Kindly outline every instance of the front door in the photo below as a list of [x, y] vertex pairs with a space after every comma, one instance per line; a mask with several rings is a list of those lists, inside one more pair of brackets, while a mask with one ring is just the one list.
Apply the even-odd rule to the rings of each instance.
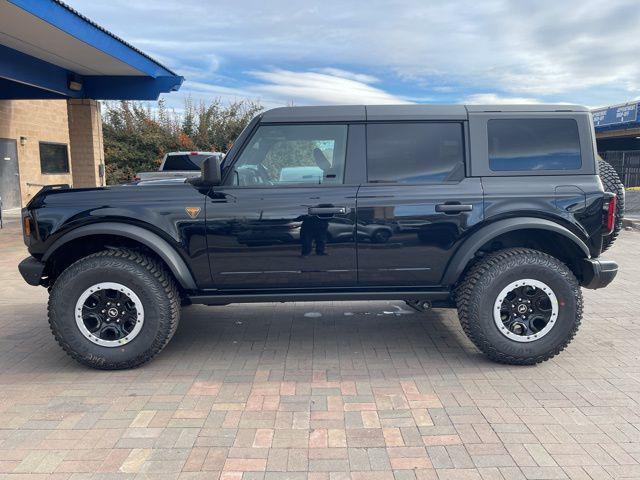
[[16, 141], [11, 139], [0, 139], [0, 192], [1, 208], [6, 209], [17, 208], [21, 206], [20, 189], [19, 175], [17, 153]]
[[345, 166], [348, 125], [308, 125], [260, 125], [232, 166], [225, 166], [225, 185], [211, 188], [206, 207], [209, 260], [214, 286], [220, 289], [252, 289], [354, 286], [357, 280], [355, 240], [355, 214], [357, 185], [345, 185]]
[[465, 178], [464, 157], [463, 124], [455, 122], [411, 123], [368, 124], [367, 129], [367, 183], [360, 188], [357, 199], [359, 284], [381, 286], [435, 286], [439, 284], [447, 264], [465, 232], [481, 220], [483, 213], [483, 196], [480, 178]]

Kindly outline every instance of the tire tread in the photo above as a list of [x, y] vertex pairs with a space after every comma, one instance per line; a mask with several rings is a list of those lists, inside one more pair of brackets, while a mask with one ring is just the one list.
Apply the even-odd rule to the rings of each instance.
[[610, 248], [617, 238], [622, 228], [625, 205], [625, 191], [624, 186], [613, 166], [604, 160], [598, 160], [598, 169], [599, 175], [604, 186], [605, 190], [617, 194], [617, 200], [614, 227], [613, 231], [610, 235], [603, 237], [602, 252]]
[[[79, 259], [71, 265], [59, 276], [51, 289], [47, 308], [50, 328], [57, 342], [67, 354], [75, 360], [83, 364], [94, 368], [108, 370], [125, 369], [137, 367], [149, 361], [163, 349], [176, 332], [179, 323], [180, 313], [180, 296], [174, 279], [160, 263], [148, 256], [134, 250], [115, 248], [98, 252]], [[148, 350], [126, 362], [109, 362], [101, 361], [93, 356], [86, 356], [74, 350], [61, 334], [52, 311], [59, 295], [64, 295], [64, 289], [55, 287], [61, 287], [67, 277], [84, 271], [87, 263], [94, 259], [119, 260], [117, 267], [128, 269], [135, 275], [137, 269], [143, 269], [152, 275], [161, 287], [168, 300], [169, 307], [167, 315], [161, 315], [159, 333]], [[124, 267], [121, 261], [125, 260]]]
[[[583, 300], [579, 284], [572, 272], [561, 262], [554, 257], [536, 250], [525, 248], [509, 248], [489, 254], [471, 267], [464, 279], [456, 288], [454, 293], [457, 305], [459, 320], [463, 330], [469, 339], [484, 353], [491, 359], [499, 363], [518, 365], [533, 365], [547, 360], [559, 354], [572, 340], [577, 332], [581, 322], [583, 310]], [[524, 357], [518, 357], [500, 352], [491, 344], [476, 323], [474, 317], [472, 296], [477, 286], [483, 282], [489, 282], [502, 263], [517, 261], [525, 258], [529, 260], [535, 259], [536, 263], [543, 264], [554, 269], [566, 278], [575, 294], [576, 302], [576, 319], [575, 324], [570, 333], [564, 340], [552, 350], [539, 355]]]

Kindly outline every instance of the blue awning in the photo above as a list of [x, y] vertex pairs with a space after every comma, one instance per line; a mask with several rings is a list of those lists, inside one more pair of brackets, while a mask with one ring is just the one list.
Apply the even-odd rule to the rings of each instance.
[[640, 128], [640, 102], [633, 102], [622, 104], [593, 110], [592, 113], [596, 132], [602, 132], [606, 131], [634, 129]]
[[58, 0], [0, 0], [0, 99], [32, 99], [77, 98], [137, 100], [155, 100], [162, 93], [178, 90], [184, 79], [163, 65]]

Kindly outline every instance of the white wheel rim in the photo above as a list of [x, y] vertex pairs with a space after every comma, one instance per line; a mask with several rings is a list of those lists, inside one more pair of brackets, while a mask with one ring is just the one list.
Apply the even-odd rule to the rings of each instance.
[[[540, 339], [549, 333], [555, 324], [558, 318], [559, 306], [557, 298], [552, 289], [546, 283], [533, 279], [523, 279], [513, 282], [503, 288], [496, 298], [493, 308], [493, 318], [498, 331], [511, 340], [518, 342], [532, 342]], [[546, 325], [538, 331], [525, 333], [523, 334], [512, 331], [502, 318], [503, 304], [509, 294], [515, 290], [522, 287], [531, 287], [542, 291], [547, 297], [550, 303], [551, 309]], [[519, 302], [517, 300], [511, 305], [519, 312], [524, 309], [525, 302]], [[507, 319], [511, 323], [518, 323], [525, 324], [527, 318], [517, 317]], [[528, 313], [523, 311], [523, 314]]]
[[[144, 323], [144, 309], [141, 301], [137, 295], [130, 289], [122, 284], [111, 282], [103, 282], [94, 285], [88, 288], [81, 294], [76, 303], [74, 312], [77, 326], [83, 336], [94, 344], [110, 348], [123, 346], [132, 341], [140, 332]], [[86, 326], [83, 314], [85, 303], [91, 296], [100, 291], [110, 291], [108, 290], [119, 292], [126, 296], [128, 300], [132, 302], [135, 308], [135, 318], [130, 319], [131, 323], [135, 322], [133, 328], [122, 338], [114, 340], [108, 340], [101, 338], [94, 333]], [[121, 305], [117, 305], [112, 308], [116, 309]]]

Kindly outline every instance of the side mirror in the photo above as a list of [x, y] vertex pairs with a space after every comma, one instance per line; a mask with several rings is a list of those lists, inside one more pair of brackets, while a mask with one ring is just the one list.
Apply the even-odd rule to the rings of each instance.
[[219, 158], [216, 156], [212, 156], [205, 159], [202, 164], [201, 169], [201, 176], [202, 182], [208, 185], [220, 185], [222, 180], [221, 175], [221, 170]]

